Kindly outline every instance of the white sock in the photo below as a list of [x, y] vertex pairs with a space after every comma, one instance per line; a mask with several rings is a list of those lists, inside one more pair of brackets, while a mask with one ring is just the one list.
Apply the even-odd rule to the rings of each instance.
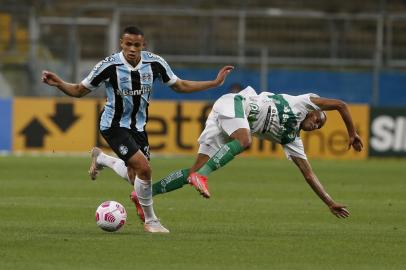
[[104, 166], [108, 167], [112, 169], [120, 176], [131, 184], [131, 182], [128, 177], [127, 168], [123, 160], [120, 159], [103, 153], [102, 153], [97, 157], [97, 163]]
[[134, 183], [134, 189], [137, 195], [140, 204], [143, 210], [145, 218], [145, 223], [146, 223], [152, 220], [156, 220], [157, 218], [154, 212], [153, 206], [152, 193], [152, 185], [151, 181], [146, 180], [142, 180], [137, 177], [136, 176]]

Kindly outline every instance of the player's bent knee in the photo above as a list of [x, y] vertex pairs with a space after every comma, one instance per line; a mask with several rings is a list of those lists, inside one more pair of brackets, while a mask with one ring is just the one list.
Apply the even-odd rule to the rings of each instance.
[[136, 171], [137, 177], [143, 180], [150, 180], [152, 174], [150, 166], [148, 165], [149, 166], [145, 166], [139, 167]]
[[150, 180], [151, 178], [152, 172], [151, 167], [148, 161], [143, 161], [138, 160], [138, 163], [136, 160], [132, 160], [133, 161], [128, 163], [128, 168], [129, 172], [131, 169], [137, 177], [144, 180]]
[[250, 147], [252, 143], [252, 139], [251, 137], [247, 137], [245, 138], [241, 138], [237, 140], [240, 142], [240, 143], [242, 147], [242, 148], [246, 149]]
[[248, 129], [242, 128], [240, 128], [238, 129], [230, 135], [231, 138], [237, 140], [240, 144], [242, 148], [246, 149], [250, 147], [252, 143], [252, 138]]

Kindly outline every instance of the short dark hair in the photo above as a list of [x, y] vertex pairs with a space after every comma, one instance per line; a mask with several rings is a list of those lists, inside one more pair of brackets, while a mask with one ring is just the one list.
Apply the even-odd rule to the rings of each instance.
[[123, 35], [127, 33], [127, 34], [131, 34], [144, 36], [144, 35], [143, 31], [138, 28], [139, 27], [133, 26], [129, 26], [125, 27], [125, 28], [123, 32]]

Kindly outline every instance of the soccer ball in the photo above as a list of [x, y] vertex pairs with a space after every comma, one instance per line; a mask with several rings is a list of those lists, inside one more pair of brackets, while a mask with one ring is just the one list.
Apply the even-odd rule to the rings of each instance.
[[101, 229], [109, 232], [113, 232], [118, 230], [124, 225], [126, 221], [127, 215], [125, 208], [119, 203], [115, 201], [105, 201], [98, 207], [95, 214], [96, 218], [96, 223]]

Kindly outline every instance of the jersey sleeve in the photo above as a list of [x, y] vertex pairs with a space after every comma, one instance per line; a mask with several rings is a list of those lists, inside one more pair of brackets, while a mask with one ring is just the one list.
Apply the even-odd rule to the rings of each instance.
[[295, 137], [297, 138], [293, 141], [289, 143], [282, 145], [283, 149], [288, 160], [291, 160], [291, 156], [293, 156], [298, 157], [303, 159], [307, 159], [307, 157], [305, 153], [303, 143], [300, 137]]
[[306, 112], [317, 110], [321, 110], [317, 105], [312, 102], [310, 98], [313, 97], [320, 97], [316, 94], [312, 93], [307, 93], [309, 94], [306, 94], [298, 96], [299, 99], [300, 97], [300, 101], [298, 104], [301, 110], [304, 111], [308, 111]]
[[85, 79], [83, 79], [81, 83], [88, 89], [92, 91], [99, 87], [101, 83], [109, 79], [110, 75], [110, 73], [114, 67], [114, 61], [115, 61], [114, 57], [110, 56], [111, 57], [106, 57], [106, 58], [95, 65], [92, 70]]
[[169, 65], [161, 56], [148, 52], [146, 57], [148, 62], [152, 62], [152, 64], [156, 66], [163, 83], [164, 83], [169, 86], [173, 85], [178, 79], [178, 78], [174, 73]]
[[248, 86], [239, 92], [237, 93], [240, 95], [246, 98], [247, 97], [251, 96], [255, 96], [258, 95], [254, 88], [250, 87], [252, 86]]

